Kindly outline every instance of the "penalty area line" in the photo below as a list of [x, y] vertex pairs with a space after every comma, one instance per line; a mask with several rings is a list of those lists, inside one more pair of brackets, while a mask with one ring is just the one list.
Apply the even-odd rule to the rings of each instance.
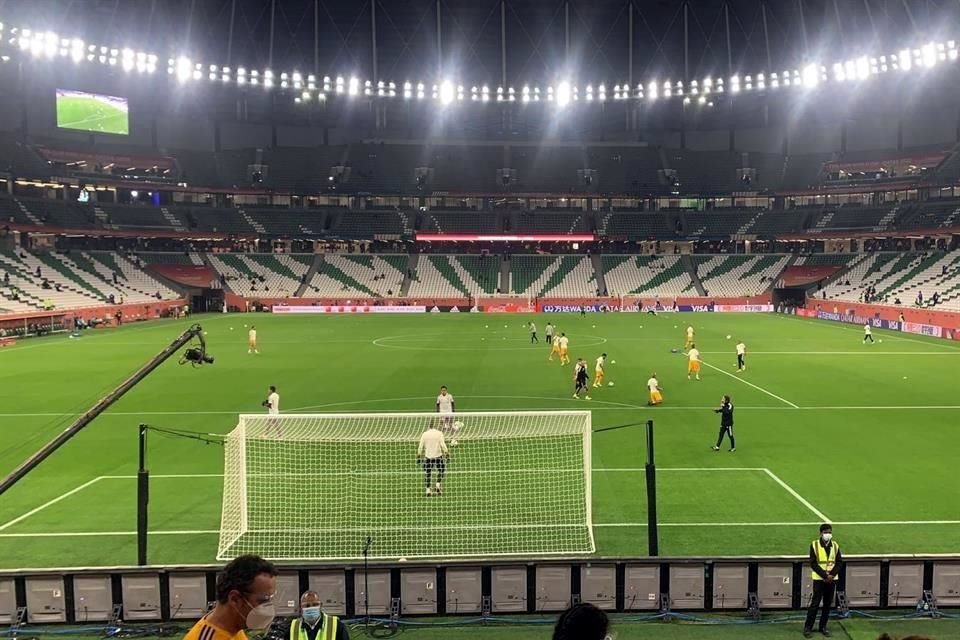
[[761, 387], [750, 382], [742, 378], [732, 374], [726, 371], [721, 368], [701, 360], [702, 364], [712, 369], [751, 387], [769, 396], [786, 404], [795, 409], [799, 409], [800, 407], [794, 403]]
[[22, 515], [15, 518], [7, 522], [0, 526], [0, 532], [34, 515], [85, 489], [103, 479], [105, 476], [98, 476], [87, 482], [82, 484], [59, 496], [54, 498]]
[[772, 479], [795, 498], [809, 510], [820, 519], [821, 523], [830, 523], [831, 520], [791, 487], [768, 468], [762, 470]]

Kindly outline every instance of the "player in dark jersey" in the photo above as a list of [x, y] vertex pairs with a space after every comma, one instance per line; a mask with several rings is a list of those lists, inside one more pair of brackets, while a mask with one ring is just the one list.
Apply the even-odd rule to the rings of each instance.
[[[587, 363], [583, 358], [579, 358], [575, 366], [575, 373], [574, 377], [575, 385], [575, 391], [572, 397], [579, 399], [581, 391], [585, 393], [589, 393], [589, 377], [587, 371]], [[589, 400], [592, 398], [588, 395], [585, 395], [585, 399]]]

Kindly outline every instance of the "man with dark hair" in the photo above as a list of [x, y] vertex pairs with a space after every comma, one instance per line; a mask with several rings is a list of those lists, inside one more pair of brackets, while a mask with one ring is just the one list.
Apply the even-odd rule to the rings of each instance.
[[183, 640], [246, 640], [245, 630], [261, 631], [270, 627], [275, 615], [273, 599], [275, 592], [277, 571], [273, 564], [255, 555], [243, 555], [231, 561], [218, 576], [215, 591], [217, 601], [215, 607], [193, 626]]
[[835, 595], [837, 578], [842, 561], [839, 546], [832, 538], [832, 527], [829, 523], [825, 523], [820, 526], [820, 537], [812, 542], [809, 551], [809, 560], [812, 571], [813, 587], [812, 597], [807, 613], [803, 631], [803, 635], [807, 638], [811, 637], [813, 625], [822, 601], [822, 609], [819, 626], [819, 632], [825, 636], [832, 635], [827, 628], [830, 611], [833, 605]]
[[606, 613], [591, 603], [581, 603], [571, 607], [561, 614], [554, 629], [552, 640], [607, 640], [610, 622]]
[[713, 411], [721, 415], [721, 426], [716, 445], [712, 449], [718, 452], [725, 436], [728, 436], [730, 441], [730, 452], [734, 452], [736, 448], [734, 433], [734, 406], [729, 395], [724, 395], [721, 401], [721, 405]]

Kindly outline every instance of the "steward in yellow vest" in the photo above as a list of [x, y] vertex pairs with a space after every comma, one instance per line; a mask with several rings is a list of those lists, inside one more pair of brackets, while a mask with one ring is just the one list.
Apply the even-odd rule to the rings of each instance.
[[319, 594], [312, 591], [307, 591], [301, 597], [301, 616], [292, 620], [289, 629], [288, 640], [349, 640], [349, 633], [346, 625], [342, 624], [337, 616], [330, 615], [322, 611]]
[[811, 637], [814, 623], [817, 617], [817, 613], [822, 607], [819, 626], [819, 631], [825, 636], [832, 635], [827, 628], [830, 611], [833, 605], [841, 562], [841, 556], [838, 543], [832, 539], [832, 525], [825, 523], [820, 526], [820, 537], [811, 543], [809, 555], [813, 585], [812, 598], [807, 613], [803, 633], [804, 637]]

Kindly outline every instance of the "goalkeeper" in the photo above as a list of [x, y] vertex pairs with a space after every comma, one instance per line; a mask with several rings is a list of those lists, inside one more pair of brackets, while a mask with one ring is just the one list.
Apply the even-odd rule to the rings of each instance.
[[[441, 485], [445, 473], [446, 459], [449, 453], [443, 433], [436, 423], [431, 422], [427, 430], [421, 435], [417, 453], [418, 462], [422, 467], [424, 472], [426, 491], [425, 496], [430, 497], [435, 489], [436, 495], [441, 495]], [[431, 486], [433, 470], [437, 470], [437, 474], [435, 486]]]

